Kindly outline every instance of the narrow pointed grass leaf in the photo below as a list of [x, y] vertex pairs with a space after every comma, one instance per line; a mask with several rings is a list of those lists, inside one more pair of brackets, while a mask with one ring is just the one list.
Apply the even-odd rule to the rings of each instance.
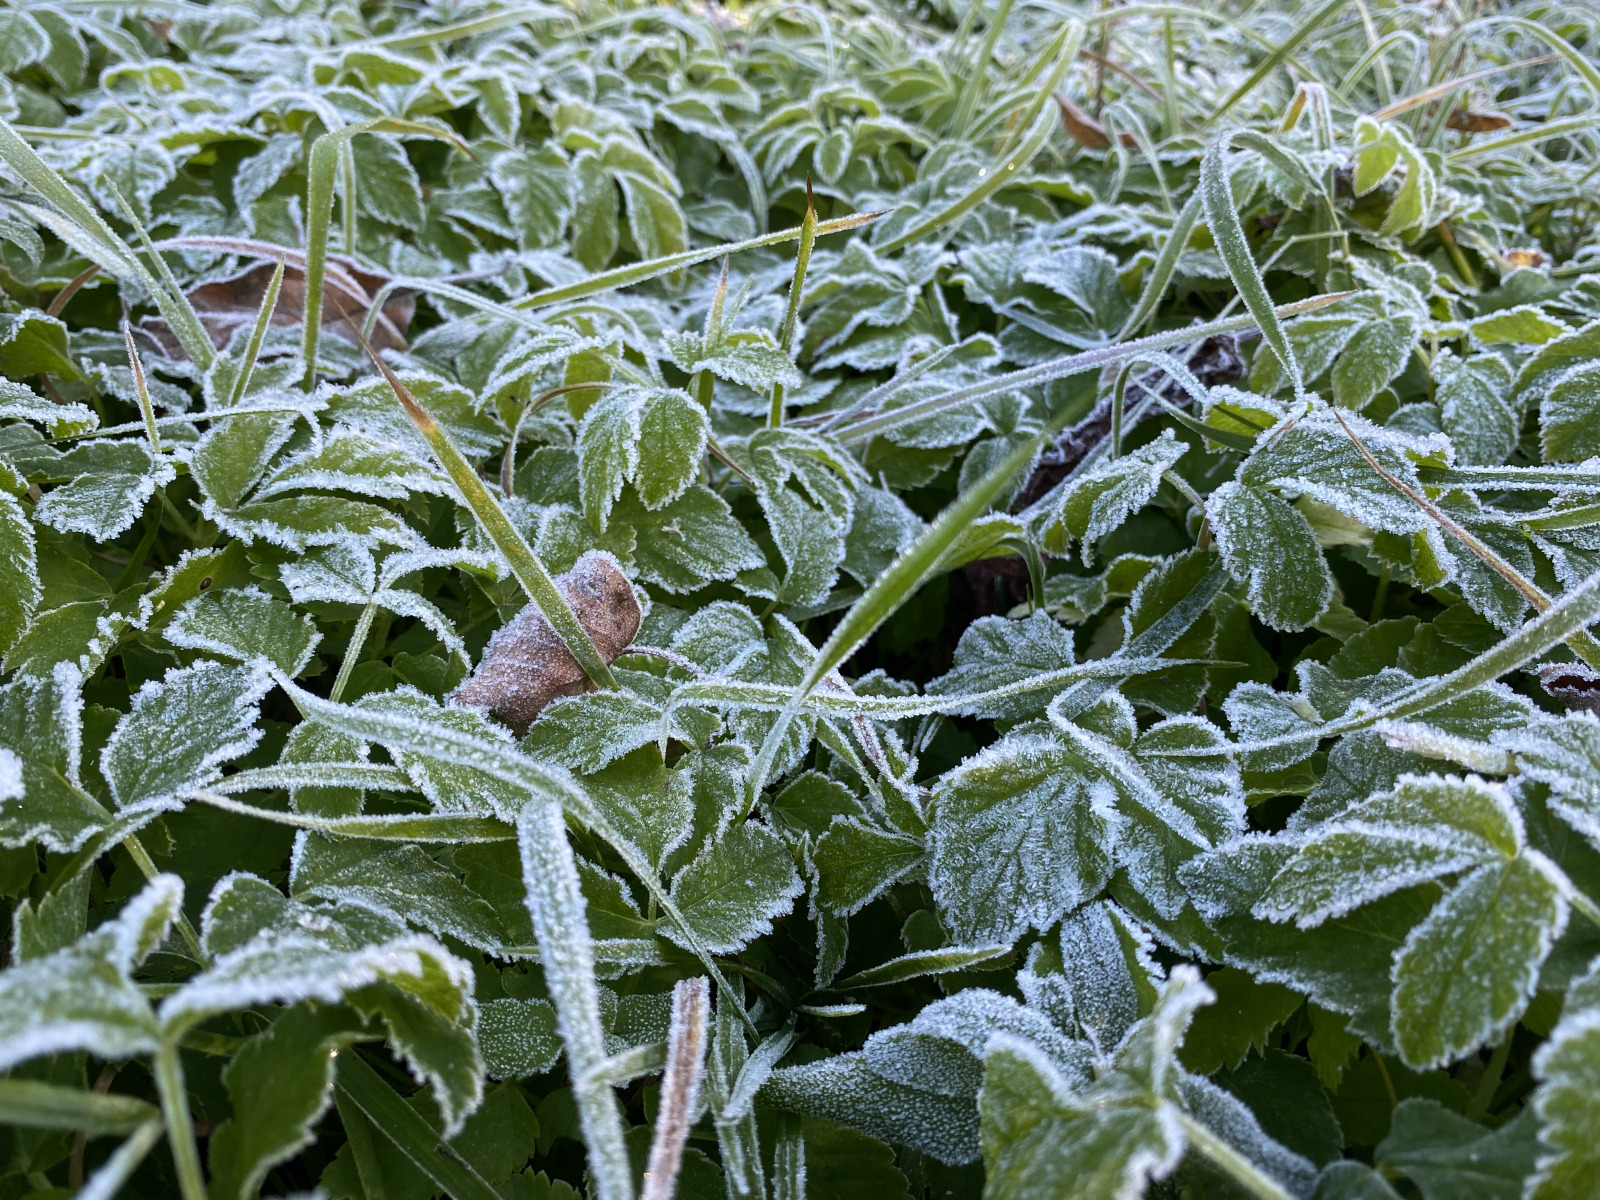
[[596, 688], [615, 689], [617, 684], [608, 666], [542, 561], [511, 521], [472, 466], [455, 447], [445, 431], [392, 370], [368, 347], [373, 362], [379, 367], [404, 412], [425, 439], [484, 532], [500, 552], [518, 581]]
[[567, 1053], [573, 1092], [588, 1151], [589, 1170], [600, 1200], [632, 1200], [632, 1172], [624, 1140], [621, 1117], [608, 1083], [600, 1076], [605, 1060], [605, 1045], [585, 903], [567, 836], [566, 820], [559, 804], [538, 800], [527, 807], [518, 821], [518, 836], [529, 909], [538, 938], [544, 976], [555, 1003], [558, 1025]]
[[466, 1160], [447, 1143], [420, 1112], [408, 1105], [353, 1048], [338, 1053], [337, 1089], [341, 1100], [350, 1102], [413, 1169], [441, 1191], [460, 1200], [498, 1200], [500, 1194]]

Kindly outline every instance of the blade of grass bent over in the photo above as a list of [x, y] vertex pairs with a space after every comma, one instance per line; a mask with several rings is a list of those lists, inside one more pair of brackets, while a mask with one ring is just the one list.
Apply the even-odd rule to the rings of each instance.
[[[1136, 340], [1093, 349], [994, 377], [977, 384], [858, 420], [839, 428], [836, 435], [843, 442], [859, 442], [900, 425], [992, 396], [1108, 366], [1149, 352], [1204, 339], [1217, 334], [1259, 328], [1254, 313], [1168, 331]], [[1279, 319], [1293, 317], [1327, 306], [1352, 294], [1348, 291], [1313, 297], [1267, 310]]]
[[[802, 225], [737, 242], [693, 249], [608, 270], [571, 284], [548, 288], [524, 297], [508, 307], [519, 310], [527, 310], [565, 303], [650, 280], [685, 267], [748, 250], [799, 240], [806, 228]], [[885, 211], [854, 214], [817, 223], [814, 236], [819, 237], [847, 231], [864, 226], [884, 216]]]
[[31, 207], [34, 216], [75, 249], [119, 277], [136, 281], [146, 289], [184, 350], [197, 365], [208, 366], [215, 352], [185, 294], [165, 287], [87, 201], [28, 145], [8, 122], [0, 118], [0, 157], [28, 184], [55, 207], [56, 212]]
[[387, 364], [363, 341], [364, 347], [382, 373], [400, 405], [430, 447], [483, 530], [503, 556], [531, 601], [535, 604], [595, 687], [614, 691], [617, 685], [609, 668], [538, 555], [517, 530], [478, 475], [441, 428]]
[[1322, 7], [1309, 15], [1291, 32], [1290, 36], [1277, 46], [1247, 79], [1210, 114], [1207, 123], [1214, 123], [1249, 94], [1288, 57], [1319, 27], [1347, 4], [1347, 0], [1329, 0]]

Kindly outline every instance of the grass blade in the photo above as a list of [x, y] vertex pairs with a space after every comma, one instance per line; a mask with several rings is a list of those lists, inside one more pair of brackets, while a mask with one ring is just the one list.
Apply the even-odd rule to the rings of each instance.
[[877, 247], [879, 254], [891, 254], [910, 245], [960, 219], [1000, 189], [1018, 178], [1018, 172], [1030, 163], [1057, 129], [1058, 117], [1054, 109], [1046, 111], [1047, 103], [1072, 64], [1084, 29], [1074, 21], [1063, 29], [1045, 53], [1047, 57], [1057, 56], [1057, 62], [1019, 122], [1019, 127], [1027, 132], [1005, 147], [973, 188], [943, 208], [933, 213], [900, 235]]
[[684, 1149], [698, 1107], [708, 1035], [709, 1011], [709, 989], [705, 978], [678, 981], [673, 992], [667, 1063], [661, 1086], [659, 1105], [641, 1200], [672, 1200]]
[[615, 690], [617, 685], [609, 668], [541, 560], [513, 524], [473, 468], [450, 441], [446, 433], [377, 354], [365, 347], [395, 394], [400, 405], [428, 443], [482, 529], [504, 557], [518, 581], [596, 688]]
[[1134, 310], [1116, 336], [1115, 341], [1121, 342], [1144, 326], [1154, 314], [1176, 269], [1180, 257], [1188, 242], [1200, 214], [1201, 202], [1199, 194], [1194, 193], [1174, 218], [1172, 228], [1150, 272]]
[[506, 823], [493, 818], [440, 813], [332, 817], [254, 806], [214, 792], [201, 791], [192, 794], [191, 799], [235, 814], [337, 837], [363, 838], [372, 840], [440, 844], [472, 844], [513, 840], [514, 833]]
[[1255, 89], [1319, 27], [1341, 9], [1347, 6], [1346, 0], [1328, 0], [1325, 4], [1307, 17], [1294, 29], [1286, 40], [1273, 49], [1253, 73], [1210, 114], [1207, 123], [1214, 123]]
[[[509, 307], [524, 311], [570, 302], [653, 279], [680, 269], [743, 251], [798, 240], [803, 236], [803, 225], [737, 242], [688, 250], [601, 272], [575, 283], [544, 289], [521, 299]], [[884, 216], [884, 211], [849, 215], [816, 224], [814, 236], [821, 237], [862, 227]]]
[[264, 294], [254, 326], [228, 397], [227, 407], [231, 408], [239, 404], [245, 394], [277, 304], [286, 266], [286, 259], [280, 258]]
[[153, 458], [159, 459], [161, 452], [161, 442], [143, 365], [134, 342], [130, 326], [124, 321], [122, 327], [125, 345], [135, 389]]
[[414, 1169], [455, 1200], [501, 1200], [499, 1194], [471, 1165], [447, 1144], [424, 1116], [394, 1092], [354, 1048], [339, 1052], [336, 1087], [342, 1100], [349, 1101], [408, 1160]]
[[[792, 354], [805, 280], [817, 230], [817, 217], [809, 177], [806, 190], [807, 202], [806, 214], [802, 223], [795, 268], [786, 313], [781, 329], [779, 343], [785, 354]], [[782, 425], [784, 409], [784, 385], [780, 382], [774, 384], [768, 420], [768, 428], [777, 428]]]
[[[434, 126], [396, 118], [375, 118], [327, 131], [313, 142], [308, 167], [306, 218], [307, 225], [306, 280], [302, 353], [305, 363], [304, 390], [311, 392], [315, 385], [317, 349], [321, 331], [325, 278], [327, 270], [329, 228], [334, 194], [334, 175], [342, 157], [341, 150], [355, 137], [363, 133], [400, 134], [445, 140], [470, 155], [464, 141]], [[353, 221], [356, 205], [354, 183], [347, 178], [343, 202], [346, 218]]]
[[601, 1078], [606, 1060], [605, 1041], [585, 906], [561, 805], [546, 801], [528, 805], [517, 822], [528, 909], [536, 931], [544, 977], [555, 1004], [558, 1027], [566, 1049], [572, 1089], [587, 1149], [589, 1170], [600, 1200], [632, 1200], [632, 1175], [621, 1118], [610, 1086]]
[[160, 1119], [159, 1110], [143, 1100], [130, 1096], [105, 1094], [25, 1079], [0, 1079], [0, 1123], [27, 1128], [53, 1130], [80, 1130], [90, 1134], [130, 1133], [148, 1123]]
[[1304, 385], [1300, 368], [1249, 248], [1235, 204], [1226, 162], [1229, 139], [1224, 137], [1207, 150], [1202, 162], [1199, 189], [1213, 239], [1233, 282], [1266, 342], [1280, 361], [1292, 384], [1296, 401], [1304, 400]]
[[[1086, 351], [992, 378], [983, 382], [850, 423], [838, 430], [837, 437], [844, 442], [859, 442], [915, 420], [946, 411], [995, 395], [1105, 367], [1152, 351], [1197, 341], [1222, 333], [1237, 332], [1260, 326], [1253, 313], [1152, 335], [1145, 338]], [[1276, 319], [1290, 318], [1323, 308], [1353, 293], [1339, 291], [1268, 309]]]
[[1447, 163], [1457, 164], [1493, 155], [1504, 149], [1587, 132], [1594, 133], [1600, 124], [1600, 117], [1591, 112], [1581, 115], [1538, 124], [1494, 138], [1474, 142], [1445, 156]]

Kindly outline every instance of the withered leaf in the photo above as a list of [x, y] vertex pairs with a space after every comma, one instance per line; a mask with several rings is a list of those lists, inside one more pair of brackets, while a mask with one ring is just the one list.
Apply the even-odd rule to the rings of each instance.
[[[554, 700], [583, 693], [589, 685], [584, 671], [536, 605], [529, 604], [493, 635], [474, 674], [454, 693], [453, 701], [464, 706], [483, 708], [522, 738], [539, 712]], [[642, 612], [632, 586], [613, 558], [600, 552], [589, 552], [555, 581], [603, 659], [609, 664], [631, 643], [641, 624]]]

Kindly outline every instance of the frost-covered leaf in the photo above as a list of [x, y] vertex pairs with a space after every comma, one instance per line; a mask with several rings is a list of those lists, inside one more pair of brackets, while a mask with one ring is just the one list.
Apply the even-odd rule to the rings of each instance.
[[365, 1035], [358, 1018], [346, 1007], [302, 1005], [289, 1008], [267, 1029], [247, 1039], [223, 1072], [233, 1109], [233, 1118], [218, 1125], [207, 1146], [213, 1194], [232, 1200], [252, 1200], [270, 1169], [315, 1140], [314, 1126], [331, 1101], [337, 1052]]
[[692, 484], [681, 496], [654, 513], [628, 492], [613, 512], [613, 519], [633, 527], [636, 537], [634, 563], [642, 578], [671, 592], [692, 592], [711, 582], [733, 579], [740, 572], [764, 567], [767, 560], [719, 495], [700, 484]]
[[264, 659], [292, 678], [307, 667], [321, 639], [314, 620], [255, 587], [206, 592], [185, 604], [167, 625], [164, 636], [173, 645], [248, 662]]
[[1065, 554], [1075, 538], [1081, 545], [1084, 565], [1092, 564], [1095, 545], [1152, 499], [1160, 485], [1162, 474], [1176, 463], [1188, 448], [1167, 429], [1155, 440], [1116, 459], [1105, 458], [1072, 481], [1054, 497], [1040, 529], [1044, 548], [1052, 554]]
[[1080, 759], [1054, 738], [1037, 734], [1012, 735], [979, 753], [942, 779], [935, 798], [928, 879], [953, 934], [965, 941], [1015, 941], [1030, 928], [1045, 929], [1099, 891], [1110, 877], [1115, 791], [1109, 783], [1085, 770]]
[[19, 677], [0, 689], [0, 743], [11, 755], [21, 775], [22, 793], [0, 800], [0, 842], [17, 848], [37, 839], [55, 850], [73, 850], [107, 821], [108, 813], [83, 789], [79, 776], [82, 740], [81, 676], [73, 665], [61, 662], [48, 675]]
[[1477, 354], [1463, 360], [1444, 350], [1434, 360], [1435, 396], [1440, 407], [1442, 428], [1450, 437], [1461, 461], [1468, 464], [1499, 465], [1515, 444], [1520, 430], [1521, 412], [1512, 401], [1512, 371], [1502, 358], [1494, 354]]
[[391, 1041], [421, 1080], [431, 1083], [449, 1129], [455, 1129], [481, 1097], [481, 1070], [473, 1032], [476, 1016], [470, 968], [432, 938], [411, 933], [390, 913], [355, 903], [316, 907], [289, 900], [264, 880], [245, 874], [232, 874], [217, 885], [207, 906], [202, 927], [203, 944], [216, 961], [161, 1003], [160, 1016], [165, 1029], [183, 1029], [213, 1013], [265, 1003], [347, 1002], [359, 1010], [384, 1019]]
[[1535, 1171], [1528, 1180], [1523, 1194], [1531, 1200], [1561, 1200], [1586, 1194], [1600, 1184], [1600, 1146], [1594, 1135], [1600, 1116], [1600, 976], [1600, 969], [1593, 963], [1569, 988], [1562, 1017], [1532, 1061], [1539, 1084], [1531, 1104], [1539, 1119], [1539, 1152]]
[[323, 900], [334, 904], [351, 903], [391, 912], [407, 923], [440, 936], [447, 936], [476, 948], [492, 950], [506, 944], [505, 931], [490, 905], [472, 892], [452, 873], [414, 845], [364, 845], [355, 839], [334, 841], [309, 833], [297, 846], [290, 878], [290, 893], [297, 900]]
[[184, 887], [175, 876], [162, 875], [129, 901], [117, 916], [62, 950], [11, 967], [0, 974], [0, 1065], [8, 1070], [20, 1063], [65, 1051], [84, 1050], [104, 1059], [119, 1060], [156, 1050], [162, 1034], [148, 1002], [130, 976], [161, 941], [180, 911]]
[[1539, 412], [1542, 451], [1546, 462], [1583, 461], [1600, 453], [1600, 434], [1595, 433], [1600, 424], [1600, 364], [1590, 362], [1574, 367], [1555, 380], [1541, 402]]
[[1231, 482], [1221, 485], [1209, 498], [1207, 510], [1223, 560], [1233, 577], [1246, 585], [1251, 609], [1265, 624], [1290, 631], [1307, 627], [1319, 618], [1332, 598], [1334, 581], [1310, 524], [1301, 512], [1267, 490]]
[[[714, 953], [732, 953], [771, 928], [772, 919], [789, 911], [803, 887], [789, 850], [778, 837], [754, 821], [738, 825], [710, 843], [674, 879], [669, 894], [695, 934]], [[669, 923], [661, 932], [677, 941], [684, 935]]]
[[1185, 1140], [1172, 1096], [1178, 1071], [1173, 1055], [1194, 1010], [1211, 998], [1193, 968], [1180, 968], [1163, 990], [1155, 1011], [1135, 1028], [1117, 1059], [1117, 1068], [1086, 1086], [1066, 1078], [1037, 1048], [1010, 1035], [994, 1038], [985, 1055], [984, 1083], [980, 1101], [987, 1189], [995, 1196], [1022, 1199], [1036, 1196], [1089, 1197], [1138, 1195], [1150, 1181], [1168, 1176], [1184, 1152]]
[[221, 765], [247, 753], [262, 737], [256, 725], [260, 702], [273, 683], [260, 665], [233, 667], [202, 661], [191, 667], [169, 671], [162, 680], [147, 682], [134, 697], [129, 713], [118, 722], [101, 755], [100, 766], [118, 808], [154, 809], [182, 803], [192, 790], [203, 787], [219, 776]]
[[42, 598], [33, 529], [20, 505], [10, 496], [0, 491], [0, 652], [9, 649], [21, 633]]

